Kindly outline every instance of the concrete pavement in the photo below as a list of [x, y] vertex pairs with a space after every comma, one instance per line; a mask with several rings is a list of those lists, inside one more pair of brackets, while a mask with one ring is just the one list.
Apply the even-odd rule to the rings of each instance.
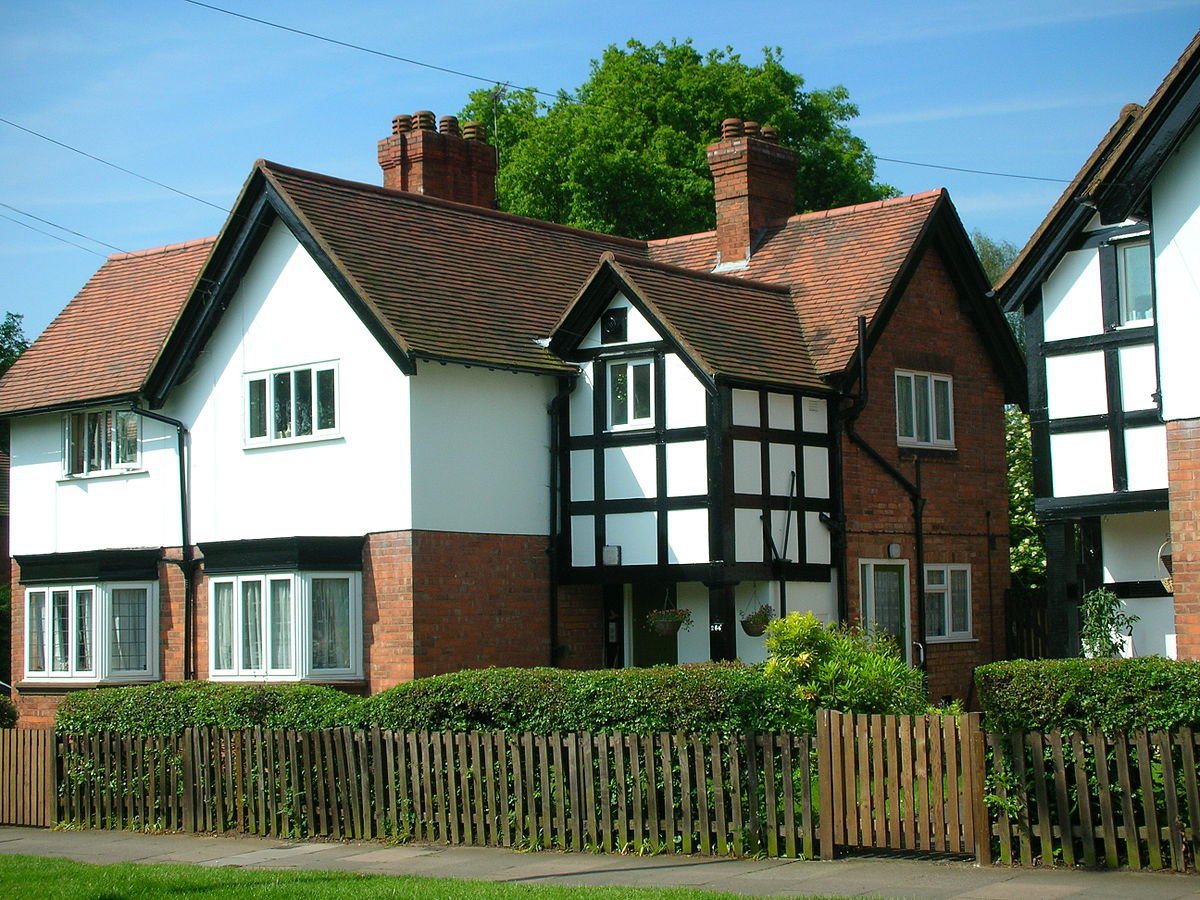
[[449, 877], [485, 881], [583, 886], [688, 887], [756, 896], [814, 895], [1022, 900], [1076, 897], [1134, 900], [1200, 898], [1200, 877], [1175, 874], [1048, 869], [980, 868], [966, 861], [853, 857], [837, 861], [751, 860], [678, 856], [642, 857], [547, 851], [526, 853], [494, 848], [417, 845], [389, 846], [376, 843], [292, 842], [251, 837], [170, 834], [158, 835], [111, 831], [58, 831], [0, 826], [0, 853], [63, 857], [89, 863], [179, 863], [203, 865], [343, 871], [371, 874]]

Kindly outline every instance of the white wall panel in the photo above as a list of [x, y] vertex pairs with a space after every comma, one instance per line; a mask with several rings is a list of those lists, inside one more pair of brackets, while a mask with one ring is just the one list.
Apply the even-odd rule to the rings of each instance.
[[595, 520], [593, 516], [571, 516], [571, 527], [572, 565], [579, 567], [590, 567], [598, 564], [595, 555]]
[[764, 636], [754, 637], [746, 634], [741, 626], [740, 621], [743, 616], [766, 604], [771, 605], [777, 616], [779, 611], [778, 594], [778, 585], [772, 582], [744, 582], [737, 585], [734, 590], [734, 599], [735, 621], [730, 625], [735, 629], [737, 658], [747, 664], [761, 663], [767, 659]]
[[664, 356], [664, 367], [666, 383], [666, 428], [702, 427], [706, 425], [707, 417], [707, 402], [708, 394], [704, 386], [677, 354], [667, 352]]
[[1169, 420], [1200, 417], [1200, 355], [1196, 346], [1200, 330], [1200, 133], [1193, 131], [1166, 162], [1155, 180], [1151, 193], [1154, 236], [1156, 307], [1164, 417]]
[[809, 432], [828, 433], [828, 413], [826, 400], [818, 398], [805, 397], [802, 401], [802, 427], [804, 431]]
[[1044, 327], [1044, 340], [1050, 341], [1103, 333], [1104, 329], [1101, 295], [1099, 256], [1095, 249], [1067, 252], [1042, 287]]
[[661, 340], [661, 336], [645, 317], [637, 310], [623, 294], [618, 293], [604, 310], [627, 308], [627, 342], [602, 344], [600, 329], [600, 317], [594, 322], [580, 345], [581, 349], [593, 349], [603, 346], [608, 347], [619, 346], [623, 343], [640, 343]]
[[763, 529], [760, 509], [734, 509], [735, 546], [735, 562], [761, 562], [764, 558]]
[[733, 483], [735, 493], [756, 494], [762, 493], [762, 475], [761, 446], [758, 442], [734, 440], [733, 445]]
[[684, 564], [705, 563], [710, 561], [708, 509], [695, 509], [671, 510], [667, 512], [668, 532], [668, 562], [672, 564]]
[[836, 580], [836, 573], [831, 573], [831, 579], [828, 583], [816, 582], [787, 583], [787, 612], [811, 612], [824, 623], [835, 623], [838, 618]]
[[1130, 428], [1125, 430], [1126, 465], [1128, 489], [1132, 491], [1168, 488], [1166, 435], [1164, 425]]
[[774, 393], [768, 393], [768, 426], [774, 429], [795, 430], [795, 407], [794, 398], [790, 395]]
[[[789, 514], [783, 510], [771, 510], [771, 534], [776, 550], [782, 554], [786, 560], [797, 562], [804, 562], [799, 556], [800, 524], [799, 514], [796, 510]], [[785, 547], [785, 534], [786, 536], [786, 550]], [[787, 523], [790, 517], [790, 525]]]
[[1132, 635], [1126, 646], [1130, 652], [1122, 655], [1145, 656], [1159, 656], [1172, 659], [1176, 659], [1176, 632], [1174, 598], [1164, 597], [1128, 599], [1122, 602], [1124, 612], [1140, 617], [1134, 625]]
[[1072, 433], [1052, 434], [1050, 440], [1053, 489], [1053, 497], [1064, 497], [1113, 492], [1113, 486], [1109, 436], [1106, 430]]
[[707, 452], [707, 443], [703, 441], [666, 443], [667, 491], [669, 496], [707, 495], [708, 491]]
[[1046, 362], [1046, 375], [1048, 402], [1048, 415], [1052, 419], [1105, 414], [1108, 410], [1104, 355], [1102, 351], [1047, 357]]
[[829, 530], [827, 526], [820, 521], [820, 512], [805, 511], [805, 533], [807, 562], [813, 564], [829, 564], [831, 560], [831, 550]]
[[594, 451], [590, 449], [570, 451], [570, 498], [574, 501], [591, 501], [595, 499], [594, 470]]
[[604, 448], [604, 469], [605, 499], [654, 498], [657, 493], [656, 447], [652, 444], [610, 448]]
[[647, 512], [612, 514], [605, 517], [606, 545], [618, 545], [622, 547], [622, 565], [649, 565], [657, 563], [657, 513]]
[[831, 497], [829, 465], [829, 452], [827, 448], [821, 447], [805, 446], [803, 449], [804, 497], [826, 499]]
[[1122, 402], [1124, 411], [1151, 409], [1156, 406], [1152, 395], [1157, 391], [1156, 354], [1154, 344], [1120, 348], [1118, 354], [1121, 379]]
[[770, 493], [775, 496], [786, 496], [791, 492], [795, 494], [801, 488], [798, 483], [793, 486], [793, 473], [798, 476], [796, 446], [791, 444], [783, 444], [771, 443], [768, 450]]
[[569, 432], [572, 437], [593, 434], [594, 363], [588, 362], [582, 366], [581, 375], [576, 381], [575, 388], [569, 396]]
[[732, 424], [756, 427], [760, 426], [759, 392], [741, 389], [734, 389], [731, 391], [732, 397]]
[[709, 589], [702, 584], [691, 582], [677, 584], [677, 607], [691, 611], [693, 621], [692, 628], [679, 630], [677, 637], [677, 659], [679, 664], [706, 662], [711, 659], [711, 653], [709, 625]]
[[1157, 581], [1160, 576], [1157, 560], [1159, 547], [1170, 537], [1169, 512], [1162, 511], [1105, 516], [1101, 518], [1101, 548], [1105, 582]]

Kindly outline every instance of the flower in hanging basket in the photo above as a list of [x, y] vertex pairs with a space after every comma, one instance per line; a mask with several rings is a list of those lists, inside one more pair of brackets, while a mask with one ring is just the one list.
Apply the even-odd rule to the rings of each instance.
[[647, 615], [646, 621], [648, 626], [661, 636], [669, 636], [677, 634], [681, 628], [690, 629], [693, 621], [690, 609], [662, 608], [653, 610]]
[[747, 635], [755, 637], [763, 635], [767, 627], [774, 617], [774, 611], [772, 606], [767, 603], [742, 616], [741, 623], [743, 630]]

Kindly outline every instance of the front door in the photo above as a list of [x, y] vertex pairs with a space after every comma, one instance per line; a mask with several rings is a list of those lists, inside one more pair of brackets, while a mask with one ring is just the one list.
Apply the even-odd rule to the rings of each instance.
[[664, 664], [676, 665], [678, 657], [678, 640], [676, 635], [660, 636], [647, 622], [647, 617], [655, 609], [675, 606], [673, 586], [661, 584], [633, 584], [630, 593], [630, 615], [628, 621], [631, 634], [631, 657], [629, 665], [643, 667]]
[[865, 629], [870, 632], [883, 632], [893, 636], [904, 658], [911, 663], [911, 621], [908, 598], [908, 562], [886, 561], [861, 561], [860, 566], [860, 579], [863, 608], [863, 621]]

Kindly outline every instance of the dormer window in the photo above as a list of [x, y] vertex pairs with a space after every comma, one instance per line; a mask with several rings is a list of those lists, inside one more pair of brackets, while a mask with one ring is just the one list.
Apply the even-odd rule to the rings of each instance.
[[78, 476], [125, 471], [137, 468], [139, 460], [139, 417], [130, 410], [107, 409], [95, 411], [84, 411], [67, 414], [64, 419], [64, 475]]
[[608, 366], [608, 394], [609, 428], [613, 430], [632, 428], [649, 427], [653, 425], [653, 360], [644, 358], [610, 362]]
[[337, 392], [337, 367], [335, 363], [324, 363], [247, 375], [245, 383], [245, 414], [246, 442], [251, 445], [309, 440], [335, 436], [339, 431]]
[[1117, 264], [1120, 325], [1141, 325], [1150, 324], [1153, 318], [1153, 310], [1150, 243], [1144, 240], [1119, 244], [1117, 248]]

